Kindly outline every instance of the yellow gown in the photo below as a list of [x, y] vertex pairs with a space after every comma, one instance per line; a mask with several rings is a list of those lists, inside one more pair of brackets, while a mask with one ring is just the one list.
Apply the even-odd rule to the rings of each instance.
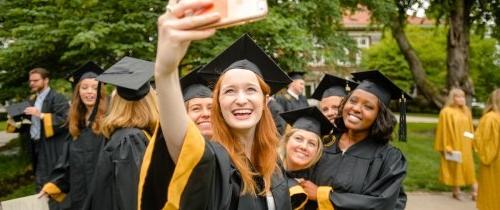
[[[437, 151], [441, 153], [440, 181], [449, 186], [458, 186], [471, 185], [476, 183], [475, 170], [474, 166], [472, 149], [473, 139], [469, 137], [466, 137], [466, 131], [469, 135], [474, 133], [471, 112], [466, 108], [462, 109], [457, 107], [447, 106], [440, 111], [439, 120], [436, 131], [436, 136], [434, 148]], [[446, 151], [460, 151], [462, 155], [462, 163], [446, 160], [444, 155]]]
[[475, 146], [480, 157], [479, 186], [477, 205], [478, 209], [483, 210], [500, 210], [500, 159], [499, 155], [500, 151], [500, 113], [496, 112], [487, 112], [481, 119], [475, 135]]

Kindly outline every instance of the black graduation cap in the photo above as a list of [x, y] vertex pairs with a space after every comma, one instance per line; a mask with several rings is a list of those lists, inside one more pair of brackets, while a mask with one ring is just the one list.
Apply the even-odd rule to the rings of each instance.
[[67, 78], [67, 80], [71, 82], [73, 89], [81, 80], [89, 78], [95, 78], [103, 72], [103, 69], [98, 66], [97, 64], [92, 61], [90, 61], [83, 65], [75, 71], [70, 74]]
[[123, 98], [130, 101], [137, 101], [141, 99], [149, 93], [150, 87], [149, 81], [154, 73], [154, 63], [152, 62], [130, 57], [124, 57], [96, 78], [97, 80], [117, 86], [117, 94]]
[[317, 107], [309, 107], [307, 108], [299, 109], [287, 112], [281, 113], [280, 112], [280, 116], [289, 124], [294, 128], [306, 130], [314, 133], [321, 137], [330, 133], [333, 128], [332, 124], [321, 112]]
[[227, 70], [239, 68], [249, 70], [260, 76], [271, 88], [271, 95], [272, 95], [288, 85], [292, 81], [282, 69], [262, 50], [248, 34], [245, 34], [220, 54], [198, 71], [200, 74], [205, 75], [203, 77], [213, 81], [216, 77], [217, 78]]
[[288, 72], [288, 76], [293, 80], [302, 79], [303, 81], [305, 72], [297, 71], [290, 71], [292, 72]]
[[335, 76], [326, 73], [318, 85], [318, 86], [311, 97], [320, 101], [324, 98], [332, 96], [338, 96], [343, 97], [347, 95], [347, 92], [355, 88], [358, 84], [355, 82], [348, 80]]
[[399, 100], [400, 104], [400, 117], [399, 140], [402, 141], [406, 141], [406, 100], [411, 99], [411, 97], [378, 70], [372, 70], [368, 71], [351, 73], [353, 75], [353, 79], [359, 82], [359, 85], [355, 89], [361, 89], [371, 93], [377, 96], [381, 101], [383, 103], [388, 106], [391, 100]]
[[211, 98], [212, 96], [212, 91], [210, 87], [209, 86], [209, 82], [203, 78], [202, 77], [198, 72], [198, 70], [202, 67], [198, 67], [180, 79], [181, 87], [183, 95], [183, 98], [185, 102], [191, 99], [196, 98]]
[[7, 107], [6, 106], [6, 110], [9, 116], [13, 117], [11, 118], [16, 118], [20, 116], [24, 115], [24, 111], [26, 108], [31, 106], [29, 102], [28, 101], [24, 101], [22, 102], [13, 104]]

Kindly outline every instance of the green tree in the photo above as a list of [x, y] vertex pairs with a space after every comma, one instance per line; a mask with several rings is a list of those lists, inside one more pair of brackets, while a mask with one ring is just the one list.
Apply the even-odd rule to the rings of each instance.
[[[137, 0], [133, 1], [105, 0], [0, 0], [0, 40], [10, 44], [5, 48], [0, 48], [0, 84], [5, 91], [0, 92], [0, 101], [16, 97], [25, 97], [27, 89], [20, 84], [26, 84], [27, 71], [36, 66], [42, 66], [50, 70], [55, 78], [61, 78], [80, 65], [89, 60], [93, 60], [105, 67], [109, 66], [125, 55], [151, 60], [154, 59], [156, 40], [156, 19], [164, 10], [165, 0]], [[299, 1], [281, 0], [269, 0], [270, 10], [267, 18], [258, 22], [228, 29], [220, 30], [217, 35], [210, 39], [193, 43], [182, 65], [184, 71], [204, 63], [219, 53], [233, 41], [244, 33], [249, 32], [265, 50], [277, 60], [282, 68], [286, 70], [302, 69], [316, 56], [325, 58], [328, 65], [344, 58], [344, 49], [354, 49], [354, 43], [343, 33], [337, 30], [340, 26], [341, 14], [338, 0], [303, 0]]]
[[[500, 1], [489, 1], [459, 0], [455, 1], [447, 0], [433, 0], [429, 1], [419, 0], [396, 0], [392, 1], [376, 0], [343, 0], [342, 5], [355, 9], [359, 5], [365, 5], [369, 10], [373, 12], [373, 21], [389, 28], [401, 52], [404, 56], [407, 62], [413, 78], [421, 94], [429, 101], [440, 108], [443, 104], [446, 92], [440, 91], [429, 79], [429, 75], [427, 75], [420, 58], [421, 55], [416, 52], [406, 34], [405, 29], [407, 17], [407, 12], [414, 9], [415, 7], [423, 9], [426, 3], [430, 3], [430, 7], [428, 11], [429, 16], [437, 19], [438, 23], [443, 20], [448, 24], [447, 40], [446, 67], [446, 88], [459, 87], [464, 89], [469, 99], [471, 98], [473, 86], [470, 82], [469, 67], [469, 61], [470, 33], [475, 28], [481, 32], [485, 32], [487, 24], [493, 22], [498, 26], [500, 23]], [[498, 27], [491, 27], [494, 35], [497, 39], [500, 38]]]
[[[405, 32], [413, 47], [420, 59], [430, 82], [435, 85], [437, 89], [442, 90], [446, 89], [446, 61], [447, 53], [446, 49], [447, 43], [446, 33], [448, 28], [442, 27], [424, 28], [407, 26]], [[474, 86], [475, 93], [474, 97], [481, 101], [485, 101], [488, 95], [499, 83], [490, 81], [500, 81], [500, 66], [498, 63], [499, 54], [496, 50], [497, 40], [490, 38], [483, 38], [477, 35], [473, 35], [471, 45], [470, 66], [472, 82]], [[361, 66], [370, 69], [377, 68], [395, 80], [396, 83], [407, 91], [411, 91], [413, 84], [407, 81], [412, 81], [412, 76], [410, 72], [409, 66], [404, 57], [398, 50], [398, 45], [390, 33], [386, 33], [381, 42], [364, 51]]]

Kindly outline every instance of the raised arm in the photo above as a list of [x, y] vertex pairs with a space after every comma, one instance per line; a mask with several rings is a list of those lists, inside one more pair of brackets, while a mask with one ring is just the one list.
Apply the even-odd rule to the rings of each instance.
[[185, 108], [179, 81], [178, 71], [178, 67], [188, 48], [191, 41], [205, 39], [211, 36], [215, 33], [215, 29], [199, 30], [194, 29], [194, 28], [215, 22], [220, 18], [218, 14], [209, 14], [197, 15], [198, 10], [203, 9], [212, 5], [212, 1], [208, 0], [190, 1], [181, 1], [176, 4], [177, 0], [170, 0], [167, 7], [167, 12], [160, 16], [158, 20], [158, 39], [156, 60], [155, 67], [155, 81], [158, 94], [158, 100], [161, 128], [172, 160], [177, 161], [186, 131], [189, 119]]

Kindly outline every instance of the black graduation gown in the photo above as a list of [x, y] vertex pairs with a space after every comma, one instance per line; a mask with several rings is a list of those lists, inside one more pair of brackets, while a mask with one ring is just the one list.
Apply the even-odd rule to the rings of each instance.
[[63, 151], [63, 154], [52, 172], [50, 182], [56, 185], [62, 192], [67, 193], [64, 201], [68, 200], [69, 206], [67, 209], [71, 209], [80, 210], [83, 206], [84, 201], [88, 194], [99, 154], [103, 147], [105, 142], [104, 136], [95, 134], [90, 127], [82, 128], [80, 135], [75, 139], [67, 141]]
[[309, 105], [305, 96], [301, 95], [299, 95], [298, 99], [296, 99], [287, 92], [280, 96], [277, 96], [276, 99], [279, 104], [280, 103], [284, 110], [286, 112], [295, 110], [309, 107]]
[[40, 190], [42, 186], [50, 180], [50, 175], [58, 160], [62, 153], [65, 142], [68, 140], [68, 131], [65, 125], [69, 108], [69, 104], [65, 97], [51, 89], [43, 101], [41, 112], [44, 113], [44, 117], [41, 121], [41, 125], [40, 139], [37, 146], [38, 152], [37, 151], [36, 178], [37, 190]]
[[305, 169], [297, 171], [286, 171], [286, 175], [288, 180], [288, 185], [290, 193], [292, 208], [293, 209], [314, 209], [318, 208], [316, 202], [312, 200], [308, 200], [307, 194], [306, 194], [304, 190], [297, 181], [296, 178], [301, 178], [306, 180], [310, 180], [312, 169], [308, 168], [309, 169]]
[[[184, 142], [176, 166], [170, 157], [161, 131], [152, 141], [146, 152], [142, 169], [139, 187], [139, 209], [145, 210], [170, 209], [192, 210], [190, 209], [216, 210], [264, 210], [268, 208], [265, 196], [257, 196], [241, 195], [242, 184], [240, 175], [231, 162], [226, 150], [219, 144], [212, 141], [205, 141], [192, 121], [188, 127]], [[284, 174], [278, 170], [272, 177], [271, 190], [276, 210], [284, 210], [291, 209], [287, 183]], [[260, 177], [256, 177], [256, 182], [262, 184]]]
[[283, 112], [284, 112], [284, 110], [282, 106], [274, 99], [271, 99], [268, 104], [268, 106], [271, 112], [273, 119], [273, 120], [280, 135], [284, 135], [287, 123], [286, 122], [279, 114]]
[[100, 154], [98, 159], [89, 194], [86, 198], [83, 210], [135, 210], [137, 207], [137, 189], [139, 177], [140, 166], [142, 162], [144, 152], [148, 142], [148, 138], [143, 130], [136, 128], [120, 128], [114, 132], [109, 140], [104, 147]]
[[343, 154], [339, 148], [337, 142], [330, 148], [324, 152], [320, 160], [314, 168], [313, 182], [320, 187], [328, 190], [318, 192], [318, 204], [328, 201], [337, 210], [381, 210], [404, 209], [406, 202], [406, 195], [402, 187], [403, 179], [405, 178], [407, 165], [405, 157], [400, 150], [389, 144], [383, 144], [371, 139], [367, 139], [353, 145]]

